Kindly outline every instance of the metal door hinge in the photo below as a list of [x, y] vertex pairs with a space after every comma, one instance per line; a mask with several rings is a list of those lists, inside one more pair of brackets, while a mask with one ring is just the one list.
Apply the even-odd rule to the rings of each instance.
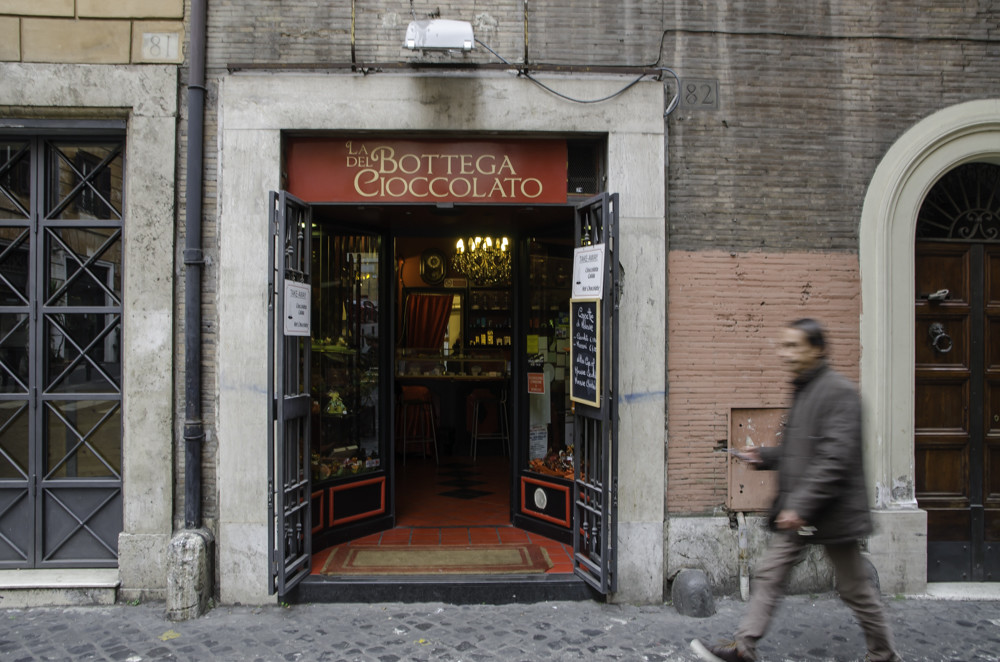
[[619, 262], [618, 264], [619, 270], [619, 277], [615, 285], [615, 298], [614, 307], [616, 311], [619, 309], [621, 298], [624, 292], [625, 280], [625, 270], [623, 265]]

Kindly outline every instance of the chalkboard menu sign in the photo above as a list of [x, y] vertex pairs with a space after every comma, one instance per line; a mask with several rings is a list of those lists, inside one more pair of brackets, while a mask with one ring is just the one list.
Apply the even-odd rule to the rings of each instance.
[[596, 407], [600, 407], [601, 365], [600, 349], [601, 345], [600, 332], [601, 323], [600, 299], [571, 299], [570, 306], [570, 400]]

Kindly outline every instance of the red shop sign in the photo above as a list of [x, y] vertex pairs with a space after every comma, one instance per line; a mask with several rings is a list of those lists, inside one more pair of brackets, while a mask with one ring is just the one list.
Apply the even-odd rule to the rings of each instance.
[[466, 141], [296, 137], [286, 141], [286, 162], [289, 192], [307, 202], [400, 202], [423, 203], [453, 202], [482, 203], [565, 203], [567, 199], [567, 149], [565, 140], [488, 140]]

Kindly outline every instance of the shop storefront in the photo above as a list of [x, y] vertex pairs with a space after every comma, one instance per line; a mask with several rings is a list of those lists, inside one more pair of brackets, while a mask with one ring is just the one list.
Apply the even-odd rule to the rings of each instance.
[[[220, 333], [220, 588], [225, 601], [262, 600], [269, 590], [284, 594], [314, 569], [314, 554], [391, 528], [421, 496], [404, 490], [416, 470], [456, 461], [460, 467], [500, 469], [508, 525], [572, 545], [575, 575], [601, 593], [635, 602], [658, 599], [662, 584], [662, 500], [622, 496], [662, 492], [663, 424], [663, 373], [647, 353], [662, 353], [664, 272], [662, 85], [642, 85], [601, 109], [573, 106], [507, 79], [293, 78], [266, 76], [275, 104], [247, 103], [260, 76], [230, 76], [221, 94]], [[516, 118], [498, 108], [474, 114], [461, 102], [461, 86], [483, 87], [524, 107]], [[574, 81], [581, 97], [615, 86], [618, 80]], [[422, 100], [432, 86], [445, 89], [429, 116]], [[394, 93], [391, 113], [377, 103], [389, 85]], [[260, 401], [262, 417], [247, 417], [248, 401]], [[310, 104], [289, 101], [310, 84]], [[582, 263], [607, 265], [591, 272], [590, 292]], [[592, 334], [573, 351], [573, 334]], [[641, 430], [662, 430], [644, 440]]]

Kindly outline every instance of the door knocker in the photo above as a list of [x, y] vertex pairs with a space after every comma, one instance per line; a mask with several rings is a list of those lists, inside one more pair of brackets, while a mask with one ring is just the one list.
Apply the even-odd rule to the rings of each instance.
[[943, 354], [951, 351], [953, 344], [952, 340], [945, 330], [942, 323], [936, 322], [930, 325], [929, 329], [929, 333], [931, 344], [935, 351]]

